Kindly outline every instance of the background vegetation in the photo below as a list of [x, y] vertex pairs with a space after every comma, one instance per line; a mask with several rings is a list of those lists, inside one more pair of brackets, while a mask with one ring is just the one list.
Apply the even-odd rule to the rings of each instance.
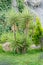
[[[14, 10], [16, 9], [14, 8], [12, 8], [12, 0], [0, 0], [0, 65], [43, 65], [43, 28], [41, 26], [40, 20], [38, 16], [37, 16], [32, 13], [31, 12], [30, 10], [26, 8], [24, 4], [24, 0], [16, 0], [17, 2], [18, 12]], [[35, 48], [34, 46], [32, 47], [31, 45], [35, 45]], [[37, 47], [41, 46], [40, 47], [40, 48]], [[8, 52], [7, 50], [8, 48]]]
[[[0, 7], [0, 44], [4, 44], [6, 42], [10, 42], [12, 47], [13, 47], [13, 52], [16, 53], [14, 52], [19, 53], [26, 53], [30, 45], [31, 47], [32, 44], [39, 45], [40, 45], [42, 50], [43, 47], [42, 45], [43, 41], [42, 43], [43, 35], [43, 30], [40, 23], [40, 20], [37, 16], [34, 18], [34, 15], [32, 14], [31, 13], [24, 5], [24, 1], [20, 0], [17, 0], [17, 3], [19, 12], [16, 12], [13, 8], [12, 10], [11, 4], [11, 0], [0, 0], [0, 4], [1, 2]], [[36, 20], [34, 22], [34, 19]]]
[[11, 0], [0, 0], [0, 11], [9, 9], [10, 7], [11, 9]]

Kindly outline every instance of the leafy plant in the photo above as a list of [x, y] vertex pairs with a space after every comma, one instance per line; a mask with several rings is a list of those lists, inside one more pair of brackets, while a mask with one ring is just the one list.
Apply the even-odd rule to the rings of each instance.
[[[16, 50], [17, 53], [19, 52], [23, 53], [24, 52], [25, 53], [27, 50], [29, 46], [32, 43], [32, 36], [30, 36], [32, 34], [32, 30], [34, 28], [34, 24], [32, 25], [32, 22], [33, 22], [33, 17], [31, 14], [27, 9], [26, 10], [24, 9], [23, 12], [21, 13], [20, 12], [16, 13], [14, 10], [10, 10], [7, 15], [9, 14], [8, 19], [9, 21], [8, 22], [11, 26], [13, 26], [14, 39], [15, 41], [13, 41], [13, 48]], [[27, 12], [27, 13], [26, 13]], [[21, 16], [20, 15], [21, 15]], [[30, 33], [31, 32], [31, 33]], [[30, 35], [29, 35], [30, 34]], [[31, 41], [30, 40], [31, 40]], [[16, 49], [15, 48], [16, 48]]]
[[36, 45], [41, 44], [40, 39], [41, 41], [42, 33], [42, 29], [41, 25], [40, 20], [37, 16], [36, 20], [36, 24], [34, 32], [34, 41]]
[[18, 9], [21, 13], [22, 12], [24, 8], [24, 0], [15, 0], [17, 1]]
[[0, 0], [0, 11], [6, 10], [10, 8], [11, 6], [11, 0]]
[[12, 43], [14, 39], [14, 36], [12, 32], [6, 32], [2, 33], [2, 34], [0, 38], [0, 43], [11, 42]]

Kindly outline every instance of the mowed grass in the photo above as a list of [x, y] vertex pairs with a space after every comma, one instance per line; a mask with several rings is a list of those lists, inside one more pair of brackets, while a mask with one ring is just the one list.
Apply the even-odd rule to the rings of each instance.
[[43, 65], [43, 52], [31, 53], [28, 52], [27, 54], [10, 54], [4, 53], [0, 53], [0, 65]]

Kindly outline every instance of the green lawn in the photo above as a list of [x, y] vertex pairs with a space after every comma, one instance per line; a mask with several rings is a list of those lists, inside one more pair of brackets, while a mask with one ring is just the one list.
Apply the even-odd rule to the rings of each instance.
[[[16, 53], [14, 56], [13, 54], [7, 54], [7, 53], [0, 53], [0, 65], [43, 65], [43, 58], [42, 58], [43, 57], [43, 52], [37, 52], [37, 53], [27, 53], [27, 54], [21, 54], [21, 55], [17, 55]], [[41, 56], [41, 59], [40, 59], [40, 56]], [[42, 55], [42, 56], [41, 56]]]

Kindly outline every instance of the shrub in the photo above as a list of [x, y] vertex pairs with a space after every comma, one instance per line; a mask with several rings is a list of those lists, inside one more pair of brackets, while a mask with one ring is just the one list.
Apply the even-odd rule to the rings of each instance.
[[11, 44], [14, 39], [14, 36], [12, 32], [5, 32], [3, 33], [2, 34], [0, 38], [0, 43], [11, 42]]
[[1, 35], [1, 40], [0, 38], [1, 43], [5, 43], [7, 40], [7, 33], [6, 35], [5, 33]]
[[4, 30], [5, 26], [4, 24], [6, 23], [5, 19], [5, 15], [2, 11], [2, 13], [0, 13], [0, 36]]
[[21, 13], [23, 11], [24, 7], [24, 0], [16, 0], [17, 2], [18, 9]]
[[37, 16], [36, 21], [36, 25], [34, 29], [34, 43], [37, 45], [41, 44], [41, 40], [42, 34], [42, 29], [40, 21], [40, 20]]
[[[14, 10], [10, 10], [6, 13], [7, 20], [8, 22], [6, 23], [7, 25], [4, 27], [5, 30], [10, 30], [10, 29], [8, 29], [10, 27], [12, 31], [12, 32], [11, 31], [9, 32], [9, 31], [4, 31], [4, 33], [2, 33], [1, 37], [0, 37], [0, 43], [10, 42], [13, 43], [11, 45], [13, 47], [13, 52], [16, 52], [16, 53], [24, 53], [27, 52], [28, 48], [31, 44], [33, 44], [33, 43], [37, 45], [40, 44], [41, 37], [43, 37], [42, 35], [42, 28], [40, 23], [40, 21], [38, 17], [36, 17], [36, 22], [34, 22], [34, 16], [30, 13], [30, 11], [27, 10], [27, 9], [24, 9], [21, 14], [20, 12], [17, 13], [17, 12], [14, 11]], [[7, 27], [9, 27], [7, 28]], [[5, 18], [6, 19], [6, 18]], [[5, 24], [5, 23], [4, 23]], [[13, 28], [12, 28], [13, 27]]]
[[28, 49], [28, 48], [32, 43], [32, 39], [33, 38], [29, 37], [28, 33], [27, 36], [22, 32], [23, 33], [17, 32], [16, 33], [16, 37], [15, 41], [12, 42], [13, 50], [13, 52], [20, 53], [26, 53]]
[[0, 35], [6, 31], [7, 32], [9, 32], [11, 30], [11, 26], [8, 24], [7, 23], [7, 19], [6, 12], [0, 12]]
[[0, 11], [6, 10], [11, 7], [11, 0], [0, 0]]
[[[34, 28], [34, 24], [32, 24], [33, 22], [33, 17], [30, 12], [26, 9], [24, 9], [22, 13], [18, 12], [17, 14], [14, 10], [9, 11], [7, 15], [9, 14], [8, 19], [9, 20], [8, 23], [12, 26], [13, 26], [14, 40], [16, 41], [13, 41], [12, 45], [14, 49], [17, 53], [21, 52], [22, 54], [24, 51], [24, 54], [27, 50], [30, 44], [33, 43], [32, 40], [32, 35], [31, 35], [33, 30], [32, 29]], [[27, 12], [27, 13], [26, 14], [26, 12]], [[21, 16], [20, 17], [20, 15], [21, 15]], [[31, 40], [31, 41], [30, 42], [30, 40]]]

